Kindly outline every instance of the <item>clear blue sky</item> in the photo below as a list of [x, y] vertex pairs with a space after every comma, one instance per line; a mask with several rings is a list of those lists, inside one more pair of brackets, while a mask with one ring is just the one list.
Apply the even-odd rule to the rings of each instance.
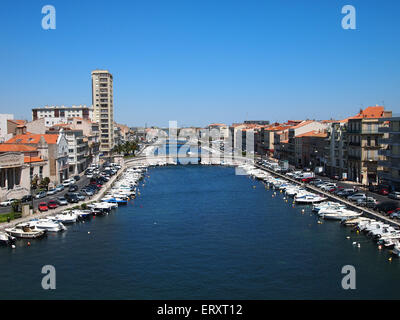
[[[278, 121], [307, 118], [314, 119], [343, 118], [356, 113], [363, 106], [385, 103], [386, 108], [400, 112], [400, 1], [394, 0], [276, 0], [272, 1], [198, 0], [87, 1], [67, 0], [1, 0], [0, 25], [0, 38], [1, 44], [0, 113], [15, 113], [17, 118], [31, 119], [30, 109], [37, 106], [54, 105], [91, 104], [91, 90], [90, 71], [97, 68], [105, 68], [114, 74], [115, 120], [132, 126], [149, 125], [168, 126], [168, 120], [178, 120], [179, 125], [205, 125], [212, 122], [229, 123], [255, 119]], [[57, 11], [57, 30], [47, 32], [41, 28], [41, 7], [47, 4], [53, 4]], [[341, 25], [341, 7], [347, 4], [354, 5], [357, 11], [357, 30], [342, 30]]]

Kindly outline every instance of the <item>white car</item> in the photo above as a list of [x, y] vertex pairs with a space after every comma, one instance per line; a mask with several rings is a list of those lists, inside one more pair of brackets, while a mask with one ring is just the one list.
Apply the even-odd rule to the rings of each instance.
[[348, 200], [354, 201], [363, 200], [365, 201], [367, 197], [366, 196], [365, 194], [361, 193], [357, 193], [347, 197]]
[[5, 201], [0, 203], [0, 206], [3, 207], [11, 206], [12, 202], [16, 201], [14, 200], [16, 199], [9, 199], [11, 200], [7, 200]]
[[336, 188], [337, 185], [334, 183], [326, 183], [328, 184], [324, 184], [320, 186], [320, 189], [323, 190], [327, 191], [333, 188]]
[[68, 187], [69, 186], [75, 182], [73, 179], [68, 179], [64, 181], [63, 182], [62, 184], [64, 185], [64, 187]]
[[58, 190], [54, 188], [52, 189], [51, 189], [47, 191], [47, 195], [53, 195], [57, 193], [58, 191]]

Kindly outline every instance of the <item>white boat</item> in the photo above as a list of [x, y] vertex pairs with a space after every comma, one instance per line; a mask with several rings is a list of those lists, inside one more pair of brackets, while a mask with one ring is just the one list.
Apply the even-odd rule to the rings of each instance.
[[36, 219], [29, 221], [29, 226], [34, 227], [41, 230], [45, 230], [49, 232], [59, 232], [67, 229], [66, 228], [61, 222], [50, 220], [52, 219]]
[[335, 213], [326, 213], [320, 214], [321, 217], [328, 220], [344, 220], [353, 219], [358, 217], [362, 215], [362, 213], [358, 213], [350, 210], [342, 209]]
[[68, 224], [75, 223], [77, 219], [78, 216], [75, 213], [71, 212], [64, 212], [62, 213], [50, 218], [51, 219], [54, 221], [56, 221], [60, 222], [64, 224]]
[[300, 196], [296, 195], [295, 198], [296, 203], [303, 204], [311, 204], [321, 202], [326, 200], [327, 198], [312, 194], [305, 194], [307, 195], [302, 195]]
[[355, 218], [353, 219], [343, 220], [343, 224], [346, 226], [356, 226], [360, 223], [364, 221], [366, 222], [371, 220], [370, 219], [365, 217], [360, 216], [360, 217]]
[[336, 220], [344, 220], [353, 219], [358, 217], [362, 215], [362, 213], [358, 213], [354, 211], [343, 208], [325, 207], [327, 208], [321, 208], [318, 213], [318, 217], [319, 216], [325, 219]]
[[392, 254], [396, 256], [400, 257], [400, 243], [398, 242], [399, 243], [395, 244], [392, 250]]
[[46, 233], [46, 231], [45, 230], [41, 230], [34, 228], [30, 227], [27, 223], [23, 223], [15, 226], [16, 227], [4, 229], [10, 235], [17, 238], [27, 239], [31, 239], [43, 237]]
[[329, 201], [328, 202], [324, 202], [314, 205], [312, 211], [317, 212], [317, 213], [322, 209], [336, 209], [345, 208], [347, 207], [343, 204], [337, 202], [333, 202]]
[[0, 232], [0, 245], [9, 245], [14, 243], [16, 239], [16, 238], [4, 232]]
[[73, 213], [77, 215], [77, 217], [81, 219], [81, 220], [83, 219], [87, 219], [91, 217], [92, 215], [92, 214], [91, 210], [73, 210]]

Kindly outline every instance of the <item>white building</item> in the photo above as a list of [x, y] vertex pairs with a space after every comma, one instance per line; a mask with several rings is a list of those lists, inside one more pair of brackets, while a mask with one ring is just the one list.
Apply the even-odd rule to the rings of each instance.
[[69, 118], [78, 117], [89, 120], [93, 120], [93, 107], [89, 107], [85, 105], [81, 105], [77, 106], [47, 106], [39, 108], [32, 108], [32, 119], [33, 121], [44, 118], [46, 127], [50, 127], [57, 124], [63, 123], [67, 123]]
[[14, 115], [12, 114], [0, 114], [0, 143], [1, 143], [11, 138], [12, 136], [12, 134], [8, 134], [8, 129], [7, 122], [8, 120], [12, 120], [14, 119]]
[[114, 146], [114, 116], [113, 109], [114, 111], [113, 98], [113, 77], [111, 73], [106, 70], [96, 70], [92, 72], [92, 102], [94, 109], [94, 121], [98, 122], [100, 126], [100, 152], [106, 155], [109, 155]]

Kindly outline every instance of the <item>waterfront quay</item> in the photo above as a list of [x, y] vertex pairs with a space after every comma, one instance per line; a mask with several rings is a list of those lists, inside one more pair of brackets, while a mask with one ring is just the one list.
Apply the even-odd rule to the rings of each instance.
[[358, 206], [354, 203], [328, 192], [326, 192], [316, 187], [309, 184], [303, 183], [289, 177], [283, 174], [278, 173], [274, 171], [257, 164], [254, 164], [254, 166], [273, 175], [286, 180], [303, 187], [318, 194], [323, 194], [324, 196], [336, 201], [340, 202], [354, 209], [358, 210], [364, 214], [364, 215], [368, 216], [384, 221], [389, 224], [400, 228], [400, 223], [388, 218], [377, 212], [364, 207]]
[[58, 207], [50, 211], [36, 213], [19, 218], [11, 221], [7, 223], [0, 223], [0, 230], [4, 230], [4, 229], [13, 227], [18, 224], [30, 221], [32, 219], [39, 219], [51, 216], [54, 216], [62, 212], [72, 210], [77, 207], [79, 207], [83, 204], [87, 204], [98, 201], [102, 198], [107, 191], [111, 188], [115, 181], [117, 181], [126, 169], [128, 167], [124, 166], [103, 186], [99, 192], [90, 199], [87, 199], [78, 203], [69, 204], [66, 206]]

